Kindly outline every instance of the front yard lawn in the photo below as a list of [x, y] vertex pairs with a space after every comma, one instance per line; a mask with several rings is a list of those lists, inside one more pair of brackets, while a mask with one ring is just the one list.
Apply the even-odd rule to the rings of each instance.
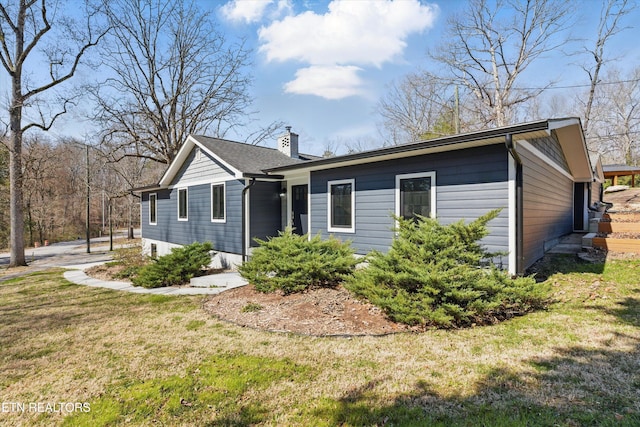
[[73, 285], [63, 279], [61, 270], [42, 272], [0, 283], [0, 425], [239, 425], [360, 425], [525, 426], [640, 425], [640, 260], [613, 260], [604, 265], [577, 264], [561, 257], [553, 267], [544, 271], [555, 301], [549, 308], [491, 326], [454, 330], [435, 330], [417, 334], [407, 333], [378, 337], [324, 338], [264, 332], [218, 321], [202, 311], [203, 297], [173, 297], [124, 293]]

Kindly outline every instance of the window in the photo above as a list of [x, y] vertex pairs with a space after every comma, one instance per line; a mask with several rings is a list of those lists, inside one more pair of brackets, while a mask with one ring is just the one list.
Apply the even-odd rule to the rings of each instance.
[[435, 172], [400, 175], [396, 175], [396, 215], [408, 219], [415, 219], [419, 215], [434, 218], [436, 213], [435, 204]]
[[151, 243], [151, 258], [157, 258], [157, 244], [153, 243]]
[[157, 193], [153, 193], [149, 195], [149, 224], [152, 225], [156, 225], [157, 223]]
[[355, 196], [354, 192], [355, 182], [352, 178], [351, 180], [331, 181], [328, 182], [328, 231], [333, 232], [355, 232]]
[[188, 188], [182, 188], [178, 190], [178, 221], [188, 221]]
[[211, 222], [225, 222], [225, 184], [211, 184]]

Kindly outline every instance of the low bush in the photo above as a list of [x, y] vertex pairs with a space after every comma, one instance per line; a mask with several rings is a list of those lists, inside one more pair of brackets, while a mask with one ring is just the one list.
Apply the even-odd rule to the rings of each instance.
[[131, 279], [134, 286], [141, 286], [147, 288], [152, 288], [185, 284], [192, 278], [203, 274], [211, 261], [212, 244], [209, 242], [200, 243], [196, 242], [189, 245], [172, 249], [171, 253], [163, 256], [142, 267], [136, 276]]
[[468, 224], [461, 221], [447, 226], [441, 225], [437, 220], [423, 217], [415, 221], [398, 218], [397, 234], [388, 253], [384, 254], [377, 252], [370, 254], [368, 267], [360, 270], [345, 284], [346, 288], [383, 309], [392, 320], [406, 324], [445, 328], [468, 326], [472, 324], [487, 324], [541, 307], [546, 301], [546, 289], [541, 285], [537, 285], [532, 277], [510, 278], [507, 273], [493, 266], [481, 267], [497, 255], [488, 252], [477, 242], [489, 233], [485, 225], [499, 214], [499, 210], [495, 210]]
[[134, 246], [119, 248], [114, 250], [113, 260], [106, 265], [121, 265], [123, 269], [112, 275], [116, 279], [130, 279], [136, 276], [141, 268], [146, 265], [149, 264], [150, 260], [142, 251], [141, 245], [134, 245]]
[[240, 274], [248, 281], [253, 284], [258, 291], [265, 292], [272, 292], [278, 290], [288, 293], [303, 291], [311, 287], [334, 287], [343, 281], [345, 277], [350, 276], [359, 262], [354, 256], [354, 252], [349, 242], [343, 242], [333, 237], [322, 240], [319, 234], [313, 237], [295, 235], [289, 227], [276, 237], [265, 240], [255, 239], [261, 245], [254, 250], [250, 260], [244, 263], [239, 269]]

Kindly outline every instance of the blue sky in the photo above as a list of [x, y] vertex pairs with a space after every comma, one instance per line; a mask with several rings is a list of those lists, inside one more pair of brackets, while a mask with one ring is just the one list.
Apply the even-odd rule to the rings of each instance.
[[[231, 0], [214, 8], [222, 28], [227, 34], [247, 37], [254, 51], [255, 105], [264, 121], [281, 120], [292, 126], [294, 131], [300, 134], [301, 149], [316, 154], [322, 153], [328, 141], [346, 141], [362, 138], [380, 139], [376, 126], [378, 120], [375, 110], [376, 104], [391, 82], [417, 69], [433, 69], [436, 65], [428, 61], [427, 50], [436, 48], [441, 41], [447, 18], [461, 11], [468, 2], [460, 0], [448, 0], [432, 3], [418, 0], [382, 1], [349, 0], [343, 1], [310, 0], [306, 1], [262, 0]], [[584, 58], [567, 56], [565, 52], [558, 51], [553, 55], [540, 61], [528, 72], [527, 84], [534, 86], [543, 84], [551, 77], [561, 86], [587, 83], [586, 76], [577, 65]], [[636, 10], [623, 21], [629, 28], [614, 38], [608, 48], [611, 56], [619, 58], [615, 65], [624, 68], [640, 65], [640, 29], [632, 26], [640, 22], [640, 11]], [[567, 51], [579, 48], [595, 38], [601, 3], [596, 0], [586, 0], [575, 4], [582, 7], [575, 11], [576, 24], [572, 29], [572, 38], [584, 39], [566, 47]], [[570, 95], [575, 89], [558, 89], [549, 93]]]
[[[320, 155], [330, 141], [375, 140], [378, 147], [383, 143], [377, 129], [376, 103], [387, 91], [388, 84], [415, 70], [438, 67], [428, 59], [427, 51], [435, 49], [441, 41], [447, 19], [467, 6], [464, 0], [445, 0], [433, 2], [422, 0], [199, 0], [200, 7], [211, 11], [228, 39], [245, 38], [254, 55], [252, 73], [254, 77], [252, 92], [260, 124], [282, 121], [291, 126], [300, 136], [301, 151]], [[577, 65], [585, 57], [567, 56], [564, 51], [576, 51], [583, 44], [592, 45], [600, 12], [601, 0], [575, 1], [576, 9], [572, 37], [584, 39], [538, 62], [528, 70], [528, 77], [523, 82], [534, 87], [554, 78], [560, 86], [588, 83], [586, 76]], [[626, 69], [640, 65], [640, 22], [640, 7], [626, 17], [624, 24], [629, 28], [614, 38], [607, 48], [611, 57], [618, 58], [614, 65]], [[83, 123], [77, 112], [69, 114], [52, 129], [53, 136], [79, 136], [86, 131], [87, 122]], [[5, 98], [9, 93], [6, 76], [3, 69], [0, 81], [2, 94]], [[578, 89], [556, 89], [548, 94], [571, 96]], [[247, 135], [227, 135], [231, 139], [244, 140]], [[338, 145], [331, 147], [340, 154], [345, 150]]]
[[300, 136], [301, 150], [318, 154], [323, 152], [328, 141], [342, 141], [360, 138], [377, 137], [375, 105], [385, 92], [385, 86], [393, 80], [423, 65], [426, 60], [427, 39], [443, 21], [443, 12], [452, 11], [464, 3], [450, 1], [445, 7], [415, 0], [405, 0], [397, 2], [377, 1], [327, 1], [313, 0], [302, 2], [241, 0], [228, 2], [216, 8], [216, 13], [223, 30], [227, 33], [247, 37], [254, 49], [255, 105], [264, 121], [281, 120], [291, 125]]

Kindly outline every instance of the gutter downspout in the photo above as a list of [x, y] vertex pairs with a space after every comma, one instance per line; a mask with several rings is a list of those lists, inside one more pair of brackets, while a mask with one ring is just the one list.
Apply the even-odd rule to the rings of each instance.
[[246, 210], [247, 203], [246, 200], [246, 195], [250, 189], [256, 182], [256, 178], [252, 176], [250, 183], [243, 188], [242, 193], [242, 259], [243, 263], [248, 260], [246, 239], [247, 235], [247, 226], [246, 221], [248, 216]]
[[505, 136], [505, 145], [508, 151], [516, 163], [516, 246], [516, 264], [515, 269], [517, 275], [524, 275], [524, 250], [523, 233], [524, 229], [523, 224], [523, 214], [524, 210], [523, 205], [523, 168], [522, 161], [515, 149], [515, 143], [513, 142], [512, 135], [508, 133]]

